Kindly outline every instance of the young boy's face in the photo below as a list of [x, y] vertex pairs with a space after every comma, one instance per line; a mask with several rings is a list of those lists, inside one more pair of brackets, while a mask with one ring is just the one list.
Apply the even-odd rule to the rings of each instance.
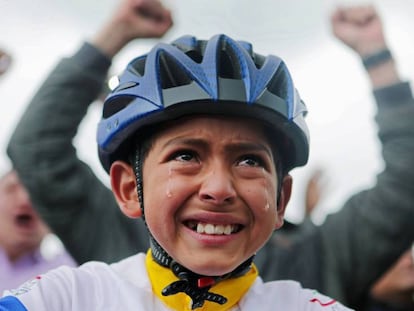
[[[266, 242], [273, 231], [282, 225], [285, 205], [290, 195], [291, 181], [290, 176], [285, 178], [282, 194], [286, 199], [282, 199], [278, 210], [276, 202], [277, 180], [274, 155], [261, 125], [253, 120], [236, 118], [194, 117], [180, 121], [157, 134], [143, 167], [144, 202], [146, 222], [153, 236], [164, 249], [177, 261], [194, 272], [205, 275], [222, 275], [231, 271], [251, 256]], [[139, 209], [137, 202], [135, 206]]]

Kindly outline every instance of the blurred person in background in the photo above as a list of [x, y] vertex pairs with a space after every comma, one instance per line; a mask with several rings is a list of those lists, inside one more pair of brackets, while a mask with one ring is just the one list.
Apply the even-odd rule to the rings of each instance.
[[7, 72], [11, 64], [11, 57], [4, 49], [0, 48], [0, 77], [5, 73]]
[[[409, 249], [405, 251], [387, 271], [375, 282], [370, 291], [370, 297], [364, 310], [369, 311], [407, 311], [414, 310], [414, 302], [413, 298], [414, 288], [414, 244]], [[311, 221], [312, 214], [317, 208], [318, 204], [323, 197], [327, 195], [327, 182], [323, 176], [327, 174], [321, 169], [316, 169], [309, 177], [306, 184], [306, 191], [304, 207], [305, 212], [304, 223], [292, 224], [296, 230], [303, 230], [302, 226], [308, 227], [307, 221]]]
[[[370, 6], [359, 8], [350, 8], [338, 9], [332, 16], [332, 20], [333, 32], [335, 36], [359, 55], [365, 68], [368, 72], [371, 83], [375, 89], [391, 87], [398, 84], [399, 76], [395, 63], [386, 43], [382, 26], [381, 20], [378, 15]], [[414, 310], [414, 257], [411, 248], [407, 249], [401, 255], [370, 289], [370, 298], [366, 308], [372, 311]], [[414, 230], [412, 224], [412, 217], [406, 221], [412, 225], [406, 231], [400, 233], [406, 236], [411, 236]], [[398, 101], [392, 102], [395, 98], [392, 96], [389, 97], [390, 104], [398, 104]], [[395, 229], [395, 235], [394, 239], [400, 239], [399, 235]], [[414, 191], [411, 183], [405, 187]], [[400, 148], [398, 142], [394, 148]], [[394, 205], [390, 204], [389, 208], [393, 209]], [[414, 202], [410, 201], [412, 207]], [[396, 92], [393, 96], [398, 96]], [[394, 225], [398, 226], [398, 224], [389, 224]], [[397, 169], [404, 169], [400, 167]]]
[[[85, 116], [90, 104], [102, 96], [105, 91], [105, 82], [113, 58], [133, 39], [160, 38], [171, 28], [173, 23], [170, 11], [157, 0], [122, 0], [109, 19], [89, 42], [85, 42], [72, 57], [63, 59], [50, 74], [32, 100], [19, 123], [10, 142], [9, 154], [23, 181], [29, 191], [38, 211], [53, 230], [60, 238], [68, 250], [79, 263], [94, 260], [113, 262], [147, 249], [149, 245], [148, 234], [143, 224], [126, 217], [120, 212], [112, 193], [96, 176], [88, 165], [79, 159], [72, 142], [81, 121]], [[89, 221], [90, 217], [95, 218], [94, 223]]]
[[412, 247], [405, 251], [387, 272], [375, 283], [370, 292], [371, 296], [371, 301], [367, 310], [370, 311], [410, 311], [414, 310], [414, 243]]
[[304, 217], [305, 221], [310, 218], [317, 208], [318, 204], [321, 200], [326, 194], [326, 182], [324, 176], [325, 176], [323, 168], [317, 168], [312, 171], [307, 181], [305, 189]]
[[16, 172], [11, 170], [0, 177], [0, 293], [7, 289], [15, 287], [21, 284], [25, 281], [58, 266], [63, 265], [76, 266], [75, 262], [63, 249], [59, 252], [48, 255], [45, 251], [41, 251], [42, 241], [43, 243], [50, 232], [48, 227], [39, 216], [33, 207], [28, 193], [20, 182]]
[[[413, 128], [412, 124], [414, 102], [410, 85], [400, 78], [393, 56], [388, 47], [380, 18], [374, 6], [351, 6], [336, 8], [331, 17], [332, 30], [337, 39], [352, 49], [360, 60], [371, 84], [377, 109], [375, 119], [377, 123], [379, 140], [382, 145], [382, 155], [385, 163], [384, 168], [377, 176], [375, 185], [350, 197], [338, 212], [328, 215], [320, 227], [307, 222], [306, 229], [291, 230], [293, 234], [284, 236], [283, 243], [280, 243], [280, 231], [273, 236], [271, 242], [266, 245], [265, 252], [258, 253], [256, 261], [264, 276], [295, 279], [309, 287], [317, 288], [354, 309], [362, 310], [371, 305], [371, 290], [376, 281], [396, 262], [398, 258], [411, 244], [414, 238], [414, 232], [412, 222], [414, 218], [413, 157]], [[349, 150], [356, 153], [364, 150]], [[331, 109], [335, 109], [333, 100]]]
[[[48, 239], [51, 233], [48, 227], [33, 207], [28, 193], [20, 181], [15, 170], [2, 170], [0, 180], [0, 294], [6, 289], [14, 288], [27, 280], [58, 266], [63, 265], [75, 266], [76, 264], [72, 258], [64, 249], [57, 247], [60, 244], [51, 244], [59, 241]], [[0, 49], [0, 76], [6, 73], [10, 67], [12, 58], [5, 51]], [[49, 248], [42, 250], [42, 246], [47, 248], [49, 244]]]
[[[134, 38], [160, 38], [172, 27], [171, 13], [157, 1], [132, 1], [124, 0], [110, 19], [90, 42], [86, 42], [73, 56], [62, 60], [50, 74], [30, 103], [17, 126], [8, 146], [8, 153], [40, 213], [61, 239], [69, 251], [80, 263], [96, 259], [110, 263], [148, 248], [148, 237], [143, 224], [124, 217], [119, 210], [111, 192], [95, 175], [90, 167], [78, 158], [72, 142], [80, 123], [86, 114], [88, 107], [101, 93], [113, 57]], [[414, 125], [411, 120], [414, 115], [413, 100], [409, 84], [400, 81], [393, 59], [389, 57], [370, 64], [368, 75], [371, 80], [378, 109], [377, 120], [387, 168], [378, 176], [376, 186], [357, 194], [345, 203], [341, 211], [332, 215], [320, 226], [312, 226], [301, 234], [292, 231], [295, 237], [285, 245], [270, 242], [257, 254], [255, 261], [264, 280], [287, 279], [296, 279], [309, 288], [315, 288], [356, 309], [366, 303], [371, 286], [408, 246], [414, 238], [413, 231], [396, 242], [394, 236], [409, 231], [412, 225], [408, 220], [414, 217], [411, 203], [414, 199], [414, 192], [410, 185], [414, 184], [414, 139]], [[361, 28], [361, 33], [367, 28], [382, 26], [374, 7], [365, 12], [367, 22], [353, 25], [352, 17], [342, 21], [342, 25]], [[287, 226], [273, 235], [276, 240], [279, 234], [288, 234]], [[376, 43], [376, 38], [362, 37], [366, 44]], [[385, 46], [385, 39], [380, 37]]]

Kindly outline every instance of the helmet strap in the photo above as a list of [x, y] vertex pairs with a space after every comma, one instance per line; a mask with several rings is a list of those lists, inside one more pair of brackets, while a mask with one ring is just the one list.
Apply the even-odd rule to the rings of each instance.
[[221, 276], [206, 276], [195, 273], [186, 268], [171, 258], [166, 252], [155, 240], [151, 235], [150, 241], [152, 258], [160, 265], [170, 269], [178, 279], [167, 286], [162, 291], [162, 296], [168, 296], [180, 293], [184, 293], [191, 298], [192, 304], [192, 310], [203, 306], [206, 300], [222, 305], [227, 302], [227, 298], [221, 295], [209, 291], [211, 287], [221, 281], [242, 276], [246, 274], [251, 268], [254, 256], [251, 257], [231, 272]]
[[145, 154], [144, 156], [141, 143], [136, 143], [136, 147], [133, 159], [133, 168], [135, 176], [137, 189], [138, 201], [140, 205], [140, 207], [142, 211], [142, 218], [148, 230], [148, 228], [145, 219], [144, 207], [143, 192], [143, 162]]

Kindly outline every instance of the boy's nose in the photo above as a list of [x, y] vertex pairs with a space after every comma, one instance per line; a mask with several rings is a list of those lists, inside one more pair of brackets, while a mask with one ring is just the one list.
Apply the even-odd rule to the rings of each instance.
[[219, 205], [220, 204], [228, 204], [233, 202], [236, 196], [236, 191], [233, 185], [233, 182], [230, 173], [223, 170], [214, 170], [206, 177], [201, 186], [199, 193], [200, 199], [207, 202]]

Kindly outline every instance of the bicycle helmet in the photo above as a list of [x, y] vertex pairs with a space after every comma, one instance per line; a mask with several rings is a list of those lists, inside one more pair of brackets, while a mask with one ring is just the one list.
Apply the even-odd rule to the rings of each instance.
[[223, 115], [254, 118], [266, 125], [269, 130], [269, 137], [274, 138], [286, 172], [295, 167], [306, 164], [309, 152], [309, 138], [308, 129], [304, 119], [307, 109], [295, 88], [289, 72], [284, 62], [275, 55], [263, 56], [253, 52], [252, 44], [242, 41], [236, 41], [225, 35], [219, 34], [206, 41], [190, 36], [181, 37], [170, 44], [159, 43], [147, 54], [132, 60], [124, 71], [118, 78], [119, 83], [108, 96], [104, 103], [102, 118], [98, 126], [97, 136], [99, 157], [104, 169], [108, 172], [113, 161], [122, 157], [123, 145], [136, 133], [148, 126], [194, 114]]

